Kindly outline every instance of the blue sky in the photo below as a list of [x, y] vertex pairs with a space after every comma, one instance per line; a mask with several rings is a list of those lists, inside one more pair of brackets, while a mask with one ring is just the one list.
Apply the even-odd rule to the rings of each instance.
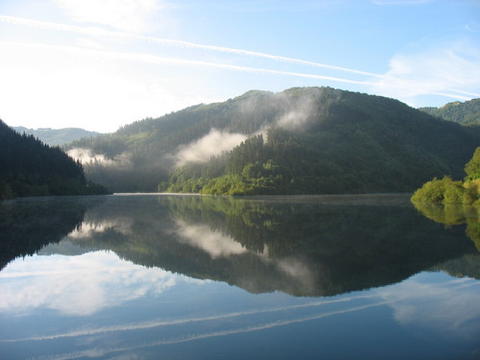
[[296, 86], [326, 86], [393, 97], [414, 106], [438, 106], [456, 100], [463, 101], [480, 96], [480, 0], [300, 0], [296, 1], [266, 0], [225, 1], [215, 0], [0, 0], [0, 117], [10, 125], [59, 128], [72, 126], [106, 132], [145, 117], [154, 117], [195, 104], [226, 100], [252, 89], [277, 91]]

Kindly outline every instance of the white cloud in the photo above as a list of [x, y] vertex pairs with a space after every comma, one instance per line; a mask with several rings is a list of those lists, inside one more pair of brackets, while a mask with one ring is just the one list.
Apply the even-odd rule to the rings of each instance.
[[239, 133], [231, 133], [215, 129], [212, 129], [208, 134], [197, 140], [181, 148], [175, 156], [177, 160], [177, 166], [181, 166], [187, 163], [194, 162], [206, 162], [212, 157], [220, 154], [223, 152], [231, 150], [245, 140], [246, 140], [247, 136]]
[[[140, 35], [130, 32], [112, 30], [91, 26], [75, 26], [0, 15], [0, 21], [5, 26], [23, 26], [41, 30], [38, 34], [44, 35], [49, 31], [69, 33], [73, 37], [69, 43], [81, 45], [76, 47], [37, 43], [0, 42], [0, 97], [4, 100], [0, 115], [9, 125], [25, 125], [29, 127], [79, 127], [105, 132], [114, 131], [120, 126], [147, 117], [155, 117], [196, 104], [224, 100], [259, 84], [269, 83], [275, 77], [287, 77], [279, 80], [287, 87], [299, 79], [316, 84], [336, 83], [354, 85], [356, 90], [367, 89], [371, 92], [397, 98], [414, 105], [417, 96], [434, 94], [461, 100], [479, 97], [478, 78], [478, 50], [466, 44], [407, 54], [397, 54], [391, 59], [389, 70], [384, 74], [375, 73], [262, 52]], [[244, 62], [232, 62], [228, 57], [212, 58], [210, 52], [289, 63], [293, 66], [284, 68], [244, 66]], [[349, 73], [356, 76], [328, 76], [314, 72], [300, 72], [304, 65]], [[147, 53], [118, 51], [135, 42], [150, 46]], [[112, 2], [77, 2], [84, 13], [89, 6], [110, 6]], [[286, 125], [302, 117], [292, 113], [285, 116]], [[231, 71], [228, 75], [216, 70]], [[224, 76], [229, 76], [230, 81], [225, 81]], [[241, 73], [251, 74], [248, 78]], [[199, 66], [206, 71], [198, 71]], [[257, 74], [267, 75], [261, 78]]]
[[53, 2], [66, 11], [67, 14], [72, 17], [75, 21], [88, 23], [92, 23], [110, 26], [114, 28], [137, 33], [141, 33], [150, 30], [150, 22], [155, 12], [163, 8], [164, 4], [157, 0], [63, 0], [53, 0]]
[[416, 96], [431, 94], [445, 96], [462, 100], [467, 100], [474, 96], [478, 96], [480, 80], [480, 49], [463, 42], [407, 54], [398, 54], [392, 57], [389, 64], [389, 69], [382, 78], [375, 81], [375, 85], [371, 88], [373, 92], [386, 96], [397, 98], [410, 103], [414, 102]]

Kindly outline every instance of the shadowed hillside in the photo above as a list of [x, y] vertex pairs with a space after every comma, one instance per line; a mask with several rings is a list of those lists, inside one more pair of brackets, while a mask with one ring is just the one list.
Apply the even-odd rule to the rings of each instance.
[[70, 195], [106, 193], [106, 189], [86, 180], [82, 165], [74, 160], [58, 147], [50, 147], [31, 135], [20, 135], [0, 120], [0, 200], [15, 197], [53, 195]]
[[411, 191], [430, 178], [447, 174], [461, 174], [463, 166], [479, 142], [480, 137], [475, 130], [433, 117], [393, 99], [327, 88], [294, 88], [278, 93], [253, 91], [221, 103], [194, 106], [156, 119], [146, 119], [121, 128], [116, 133], [77, 141], [68, 146], [68, 150], [84, 161], [87, 178], [108, 186], [115, 191], [152, 191], [161, 190], [232, 194], [356, 193], [369, 192], [394, 192]]

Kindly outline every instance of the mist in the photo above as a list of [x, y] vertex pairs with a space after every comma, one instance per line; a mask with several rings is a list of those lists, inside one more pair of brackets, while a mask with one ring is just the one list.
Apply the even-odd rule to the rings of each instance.
[[[276, 121], [275, 125], [283, 128], [287, 130], [303, 130], [314, 120], [314, 116], [318, 111], [318, 101], [317, 96], [320, 96], [320, 93], [303, 96], [300, 98], [293, 98], [281, 92], [278, 96], [281, 104], [287, 104], [283, 113]], [[320, 92], [322, 90], [316, 90]]]
[[212, 128], [208, 134], [197, 140], [189, 144], [182, 147], [175, 156], [176, 160], [176, 166], [182, 166], [188, 163], [199, 163], [206, 162], [211, 158], [224, 152], [229, 151], [247, 139], [247, 136], [239, 133], [232, 133]]
[[75, 160], [80, 161], [81, 165], [85, 165], [100, 164], [107, 167], [126, 167], [131, 165], [131, 161], [129, 156], [126, 152], [118, 155], [113, 158], [108, 158], [102, 154], [97, 154], [93, 153], [90, 149], [80, 148], [74, 148], [67, 151], [67, 154]]

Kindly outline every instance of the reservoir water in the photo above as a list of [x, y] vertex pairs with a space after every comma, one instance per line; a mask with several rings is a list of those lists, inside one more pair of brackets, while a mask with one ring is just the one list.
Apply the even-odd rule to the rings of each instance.
[[0, 359], [429, 359], [480, 359], [480, 222], [470, 214], [468, 219], [433, 211], [422, 213], [409, 204], [408, 195], [261, 197], [235, 198], [168, 195], [143, 195], [22, 199], [0, 203]]

